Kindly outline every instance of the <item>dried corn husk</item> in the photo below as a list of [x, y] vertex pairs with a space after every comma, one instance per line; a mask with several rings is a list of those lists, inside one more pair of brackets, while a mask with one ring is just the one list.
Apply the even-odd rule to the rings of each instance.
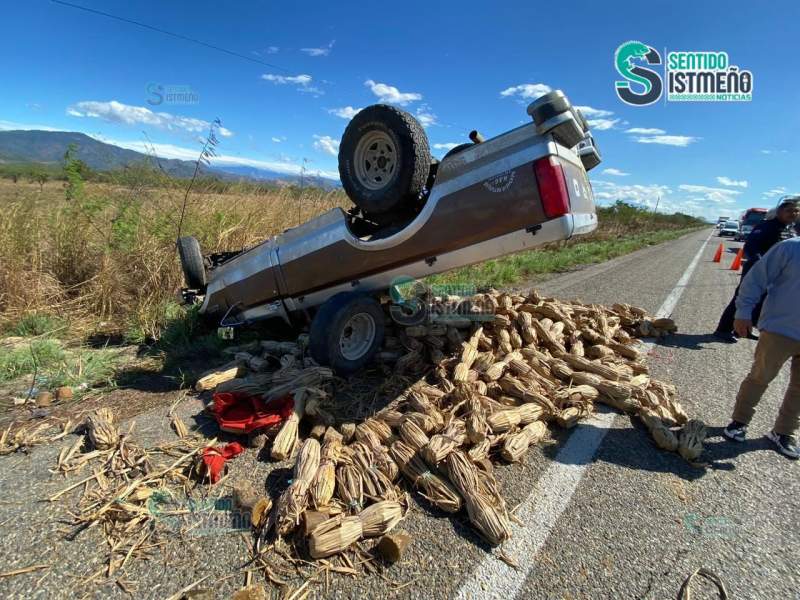
[[420, 427], [412, 420], [410, 419], [404, 421], [399, 430], [400, 438], [407, 444], [416, 451], [420, 450], [428, 444], [430, 440]]
[[527, 451], [531, 445], [537, 444], [544, 436], [547, 430], [545, 423], [541, 421], [535, 421], [530, 423], [517, 433], [509, 435], [505, 440], [501, 452], [502, 457], [511, 462], [519, 461]]
[[243, 361], [235, 360], [227, 364], [212, 370], [208, 371], [200, 376], [195, 385], [195, 390], [199, 392], [213, 390], [220, 384], [243, 376], [247, 372], [243, 365]]
[[492, 445], [490, 440], [487, 438], [469, 449], [468, 454], [469, 458], [474, 462], [478, 462], [487, 459]]
[[336, 487], [339, 497], [344, 503], [347, 509], [352, 512], [356, 512], [360, 510], [363, 505], [363, 482], [361, 472], [359, 468], [351, 464], [346, 464], [337, 468], [336, 473]]
[[332, 518], [315, 527], [309, 537], [308, 546], [311, 557], [317, 559], [328, 557], [344, 551], [362, 537], [362, 522], [358, 516]]
[[367, 538], [379, 537], [386, 534], [399, 523], [403, 516], [403, 509], [399, 502], [386, 500], [375, 503], [369, 506], [360, 512], [358, 516], [361, 522], [362, 528], [362, 537]]
[[[369, 445], [379, 445], [389, 443], [393, 440], [391, 429], [385, 422], [378, 419], [368, 419], [356, 427], [355, 438], [360, 441], [364, 441], [369, 440]], [[362, 439], [362, 437], [367, 439]]]
[[[312, 481], [310, 489], [311, 500], [315, 508], [319, 509], [328, 505], [333, 496], [335, 490], [336, 476], [336, 466], [341, 454], [342, 445], [340, 439], [331, 435], [329, 439], [324, 442], [321, 450], [320, 463]], [[336, 431], [330, 428], [328, 431]]]
[[292, 413], [286, 420], [281, 427], [273, 442], [271, 453], [271, 457], [276, 460], [287, 460], [292, 454], [298, 441], [298, 428], [305, 411], [305, 405], [308, 395], [307, 389], [299, 389], [294, 393], [293, 400], [294, 404]]
[[521, 416], [515, 409], [508, 409], [492, 412], [487, 418], [487, 422], [492, 432], [496, 434], [509, 431], [517, 427], [521, 422]]
[[276, 531], [281, 535], [287, 535], [299, 525], [300, 518], [307, 504], [310, 486], [319, 467], [320, 457], [320, 444], [315, 438], [309, 438], [302, 445], [297, 458], [294, 469], [294, 477], [292, 483], [277, 500], [273, 513], [273, 518]]
[[700, 420], [690, 420], [681, 430], [679, 436], [678, 453], [686, 460], [691, 462], [696, 460], [701, 454], [703, 450], [703, 445], [707, 432], [706, 426]]
[[430, 465], [435, 466], [440, 462], [451, 452], [462, 445], [466, 440], [466, 427], [463, 421], [457, 420], [452, 420], [441, 434], [434, 435], [430, 440], [430, 442], [422, 448], [421, 455]]
[[458, 512], [461, 507], [461, 498], [456, 490], [446, 480], [431, 472], [428, 467], [411, 447], [401, 441], [397, 441], [392, 444], [390, 451], [393, 458], [399, 466], [404, 476], [414, 485], [422, 490], [422, 495], [433, 504], [445, 512], [452, 513]]
[[596, 374], [608, 380], [616, 381], [621, 378], [620, 374], [618, 370], [603, 364], [589, 360], [585, 358], [568, 354], [564, 354], [559, 357], [573, 369], [577, 371], [582, 371]]
[[89, 439], [95, 449], [100, 450], [105, 450], [116, 446], [118, 442], [120, 434], [119, 429], [116, 423], [116, 418], [112, 410], [106, 407], [102, 407], [87, 416], [85, 424]]
[[460, 450], [449, 453], [445, 461], [445, 466], [450, 480], [459, 491], [464, 499], [470, 521], [487, 541], [493, 545], [497, 545], [510, 538], [511, 534], [507, 516], [504, 511], [493, 504], [493, 496], [481, 481], [479, 473], [474, 464]]

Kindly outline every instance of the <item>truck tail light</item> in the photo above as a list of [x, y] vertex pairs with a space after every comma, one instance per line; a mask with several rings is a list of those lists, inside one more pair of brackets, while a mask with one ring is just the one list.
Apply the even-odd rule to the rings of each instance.
[[550, 219], [559, 217], [569, 213], [569, 197], [563, 168], [552, 155], [535, 161], [533, 165], [539, 192], [545, 215]]

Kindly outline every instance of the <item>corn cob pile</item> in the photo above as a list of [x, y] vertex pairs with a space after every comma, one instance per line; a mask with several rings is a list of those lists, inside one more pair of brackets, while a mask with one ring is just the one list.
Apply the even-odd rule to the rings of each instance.
[[[236, 349], [233, 362], [206, 377], [221, 391], [244, 390], [275, 397], [292, 392], [295, 412], [283, 425], [272, 445], [272, 458], [285, 459], [298, 450], [293, 483], [276, 502], [263, 534], [286, 535], [300, 528], [305, 512], [314, 511], [313, 526], [306, 532], [312, 557], [325, 557], [342, 551], [358, 540], [386, 534], [403, 516], [404, 489], [414, 490], [443, 512], [456, 513], [464, 509], [471, 523], [490, 544], [500, 544], [511, 536], [509, 513], [493, 474], [492, 460], [518, 461], [547, 435], [549, 426], [569, 428], [592, 413], [597, 402], [641, 418], [659, 448], [678, 452], [689, 461], [698, 459], [706, 430], [698, 421], [690, 421], [677, 399], [674, 386], [652, 379], [634, 337], [667, 335], [677, 329], [670, 319], [650, 319], [642, 309], [619, 303], [609, 307], [543, 298], [535, 292], [525, 295], [492, 291], [469, 299], [474, 312], [420, 326], [387, 328], [386, 343], [378, 358], [392, 365], [392, 371], [417, 381], [362, 423], [338, 423], [331, 402], [334, 385], [331, 373], [304, 358], [304, 338], [295, 343], [261, 342], [260, 346]], [[462, 298], [436, 299], [441, 315], [452, 305], [465, 306]], [[307, 417], [313, 436], [301, 444], [299, 425]]]

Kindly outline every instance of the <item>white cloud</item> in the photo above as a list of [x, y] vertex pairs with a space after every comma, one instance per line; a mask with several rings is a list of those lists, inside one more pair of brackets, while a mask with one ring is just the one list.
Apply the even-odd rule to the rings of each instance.
[[274, 136], [270, 139], [275, 143], [281, 143], [285, 141], [286, 141], [287, 138], [284, 136]]
[[305, 74], [301, 74], [294, 76], [286, 76], [271, 74], [264, 74], [260, 77], [277, 85], [285, 85], [290, 84], [304, 86], [311, 84], [312, 80], [312, 76]]
[[725, 176], [717, 176], [716, 179], [719, 184], [727, 186], [747, 188], [749, 184], [747, 180], [736, 180], [729, 178]]
[[650, 136], [638, 136], [633, 138], [637, 143], [665, 145], [680, 147], [685, 147], [692, 143], [696, 142], [699, 138], [693, 136], [675, 135], [654, 135]]
[[313, 147], [317, 150], [334, 156], [338, 156], [339, 142], [331, 137], [326, 135], [324, 136], [314, 135], [314, 140]]
[[762, 193], [762, 198], [767, 199], [771, 199], [779, 197], [787, 194], [788, 189], [782, 186], [779, 186]]
[[[113, 100], [108, 102], [94, 101], [81, 101], [67, 108], [67, 115], [84, 118], [99, 118], [108, 122], [119, 123], [127, 125], [147, 125], [171, 131], [180, 130], [193, 133], [205, 133], [209, 130], [211, 123], [204, 120], [176, 115], [165, 112], [155, 112], [145, 107], [128, 105]], [[229, 137], [234, 133], [223, 127], [219, 127], [218, 131], [221, 136]]]
[[654, 128], [642, 128], [636, 127], [625, 130], [625, 132], [630, 134], [651, 135], [662, 135], [666, 133], [666, 131], [662, 129]]
[[611, 129], [618, 123], [620, 122], [620, 119], [610, 118], [615, 112], [603, 109], [599, 109], [586, 105], [576, 106], [582, 113], [587, 120], [590, 128], [601, 131]]
[[[168, 144], [156, 143], [152, 144], [142, 141], [129, 141], [109, 139], [102, 136], [91, 135], [101, 141], [147, 154], [152, 147], [160, 158], [172, 158], [184, 160], [196, 160], [200, 152], [199, 147], [194, 149]], [[211, 164], [216, 167], [241, 165], [264, 169], [288, 175], [300, 175], [302, 171], [302, 164], [295, 163], [287, 158], [277, 161], [264, 160], [228, 155], [219, 155], [210, 159]], [[331, 179], [338, 180], [339, 176], [338, 172], [321, 170], [318, 175]]]
[[602, 172], [602, 174], [606, 175], [617, 176], [627, 176], [630, 174], [629, 173], [621, 171], [621, 170], [614, 168], [605, 168]]
[[279, 47], [275, 46], [269, 46], [266, 50], [267, 54], [275, 54], [279, 52]]
[[518, 96], [523, 99], [528, 99], [533, 100], [551, 91], [551, 89], [548, 85], [541, 83], [528, 83], [509, 87], [500, 92], [501, 97], [511, 97]]
[[620, 200], [652, 208], [654, 208], [659, 197], [671, 194], [671, 190], [668, 186], [653, 184], [644, 185], [640, 184], [624, 185], [613, 182], [597, 180], [593, 180], [592, 183], [595, 198], [600, 201], [615, 201]]
[[677, 187], [681, 191], [698, 195], [703, 201], [719, 204], [734, 204], [738, 195], [743, 192], [726, 188], [716, 188], [707, 186], [690, 184], [682, 184]]
[[349, 105], [344, 107], [331, 109], [328, 110], [329, 113], [338, 117], [349, 120], [353, 118], [356, 114], [362, 110], [362, 108], [355, 108]]
[[761, 153], [766, 155], [775, 154], [781, 153], [782, 154], [788, 153], [788, 150], [775, 150], [764, 149], [760, 150]]
[[46, 125], [22, 123], [4, 120], [0, 120], [0, 131], [13, 130], [32, 130], [55, 131], [67, 131], [61, 128], [56, 128]]
[[383, 83], [378, 83], [372, 80], [366, 80], [365, 84], [375, 96], [377, 96], [380, 102], [404, 106], [412, 102], [422, 100], [423, 96], [421, 94], [413, 92], [401, 92], [397, 87]]
[[455, 143], [436, 143], [432, 145], [434, 149], [439, 150], [448, 151], [461, 144]]
[[583, 114], [587, 119], [600, 118], [604, 117], [608, 117], [614, 114], [613, 111], [610, 111], [602, 109], [597, 109], [590, 106], [584, 106], [576, 106]]
[[598, 119], [587, 119], [590, 128], [592, 129], [601, 131], [611, 129], [619, 122], [619, 119], [614, 119], [600, 118]]
[[277, 85], [296, 85], [296, 91], [311, 94], [317, 96], [323, 95], [324, 91], [317, 87], [312, 85], [313, 77], [307, 74], [301, 74], [294, 76], [286, 76], [271, 74], [264, 74], [260, 76], [264, 80], [269, 81]]
[[301, 48], [300, 51], [312, 57], [328, 56], [335, 44], [335, 40], [332, 40], [328, 45], [324, 47], [310, 48]]
[[416, 117], [422, 126], [426, 128], [433, 125], [437, 124], [437, 118], [435, 114], [433, 114], [427, 106], [421, 106], [416, 111]]

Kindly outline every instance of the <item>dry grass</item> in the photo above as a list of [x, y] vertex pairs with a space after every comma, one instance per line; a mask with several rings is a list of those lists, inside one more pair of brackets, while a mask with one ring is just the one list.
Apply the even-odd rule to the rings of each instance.
[[[183, 196], [181, 188], [171, 185], [144, 186], [136, 182], [126, 186], [87, 182], [80, 200], [67, 200], [63, 181], [44, 185], [0, 180], [0, 328], [9, 329], [26, 314], [53, 314], [68, 318], [73, 333], [83, 335], [97, 331], [124, 335], [133, 340], [158, 339], [167, 322], [177, 314], [177, 293], [183, 279], [174, 246]], [[342, 192], [291, 188], [265, 190], [233, 184], [223, 193], [200, 187], [190, 197], [183, 233], [197, 235], [205, 251], [231, 250], [250, 246], [335, 206], [346, 206], [349, 202]]]

